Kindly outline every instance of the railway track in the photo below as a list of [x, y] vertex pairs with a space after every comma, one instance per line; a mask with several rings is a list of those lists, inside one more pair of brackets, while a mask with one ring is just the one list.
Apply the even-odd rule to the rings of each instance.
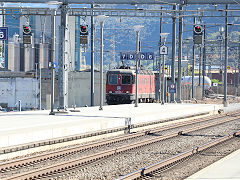
[[180, 162], [183, 161], [192, 156], [208, 149], [233, 138], [240, 135], [240, 131], [236, 132], [227, 136], [222, 137], [202, 145], [198, 146], [195, 147], [179, 154], [171, 157], [169, 158], [153, 164], [146, 167], [144, 167], [134, 172], [130, 173], [126, 175], [116, 179], [117, 180], [127, 180], [132, 179], [130, 180], [139, 179], [151, 179], [152, 173], [158, 174], [166, 169], [168, 169]]
[[[138, 128], [142, 128], [145, 127], [145, 129], [150, 126], [159, 124], [173, 121], [178, 120], [191, 118], [195, 117], [196, 118], [201, 118], [201, 116], [209, 115], [209, 112], [203, 112], [201, 113], [191, 114], [183, 116], [170, 118], [157, 120], [142, 123], [127, 125], [108, 129], [100, 130], [92, 132], [81, 134], [72, 135], [68, 136], [50, 139], [33, 142], [17, 145], [6, 147], [0, 148], [0, 155], [2, 154], [6, 154], [14, 152], [22, 151], [23, 150], [30, 149], [38, 147], [51, 145], [58, 144], [64, 144], [64, 143], [73, 141], [92, 137], [97, 136], [119, 132], [123, 131], [127, 133], [131, 131], [139, 131]], [[129, 118], [125, 118], [125, 120], [127, 119]]]
[[160, 141], [181, 135], [187, 133], [213, 126], [238, 119], [239, 117], [234, 114], [234, 117], [227, 115], [219, 115], [216, 117], [212, 117], [204, 118], [200, 120], [195, 120], [188, 122], [176, 123], [166, 127], [156, 128], [152, 130], [145, 131], [133, 134], [126, 136], [121, 136], [117, 138], [112, 138], [112, 139], [94, 143], [75, 148], [64, 149], [60, 151], [56, 151], [51, 153], [43, 154], [38, 156], [26, 158], [0, 164], [1, 172], [9, 171], [13, 169], [19, 168], [44, 161], [59, 158], [80, 152], [92, 148], [114, 143], [141, 136], [151, 133], [155, 133], [161, 131], [171, 129], [201, 122], [222, 118], [222, 119], [215, 122], [207, 123], [203, 125], [193, 128], [189, 128], [183, 131], [176, 132], [166, 135], [154, 138], [150, 140], [143, 141], [138, 143], [132, 144], [130, 148], [128, 144], [128, 146], [124, 146], [106, 151], [87, 156], [72, 160], [67, 162], [59, 163], [39, 169], [19, 174], [6, 178], [4, 179], [22, 179], [39, 178], [53, 175], [54, 174], [59, 173], [63, 171], [68, 171], [77, 167], [82, 166], [91, 162], [111, 156], [117, 154], [154, 143]]

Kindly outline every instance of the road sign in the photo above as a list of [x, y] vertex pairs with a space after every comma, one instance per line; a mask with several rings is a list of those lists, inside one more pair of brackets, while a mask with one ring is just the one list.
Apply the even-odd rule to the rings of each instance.
[[228, 71], [230, 68], [229, 64], [227, 67]]
[[53, 65], [54, 69], [58, 68], [57, 67], [57, 62], [54, 62]]
[[[135, 60], [136, 58], [136, 52], [120, 52], [120, 59], [123, 60]], [[153, 52], [139, 52], [139, 54], [138, 59], [141, 60], [154, 60], [155, 57]]]
[[127, 55], [127, 59], [130, 60], [135, 60], [135, 53], [130, 53]]
[[120, 59], [123, 60], [127, 60], [127, 53], [121, 52], [120, 53]]
[[160, 54], [163, 55], [167, 55], [168, 53], [168, 47], [163, 45], [163, 46], [160, 47]]
[[218, 83], [213, 83], [213, 86], [218, 86]]
[[146, 58], [146, 53], [144, 53], [140, 52], [139, 55], [139, 60], [145, 60]]
[[176, 88], [175, 84], [170, 84], [170, 87], [169, 92], [172, 93], [176, 93]]
[[0, 40], [8, 40], [8, 27], [0, 27]]
[[154, 60], [154, 53], [153, 52], [149, 52], [145, 54], [147, 55], [146, 56], [147, 60]]

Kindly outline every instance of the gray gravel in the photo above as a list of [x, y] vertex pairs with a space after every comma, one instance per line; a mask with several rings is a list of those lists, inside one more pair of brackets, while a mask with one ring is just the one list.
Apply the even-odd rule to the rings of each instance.
[[181, 180], [186, 178], [197, 172], [202, 169], [217, 161], [235, 151], [239, 149], [240, 149], [240, 138], [238, 137], [218, 145], [199, 154], [180, 164], [179, 164], [173, 168], [161, 173], [162, 174], [157, 174], [151, 178], [148, 179], [161, 180]]
[[[150, 145], [152, 146], [147, 146], [140, 149], [129, 152], [112, 157], [110, 157], [105, 161], [101, 161], [92, 165], [88, 165], [84, 170], [77, 171], [66, 179], [110, 179], [114, 179], [122, 175], [124, 175], [154, 163], [161, 160], [165, 159], [191, 148], [197, 144], [200, 145], [218, 137], [223, 136], [235, 131], [236, 126], [240, 126], [240, 122], [234, 121], [235, 122], [226, 123], [217, 127], [209, 128], [205, 130], [201, 130], [184, 136], [178, 137], [157, 143]], [[168, 179], [168, 176], [165, 177]]]

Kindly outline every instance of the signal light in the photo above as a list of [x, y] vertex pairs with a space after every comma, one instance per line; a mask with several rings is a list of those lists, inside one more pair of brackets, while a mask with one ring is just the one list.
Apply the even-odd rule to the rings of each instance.
[[31, 26], [23, 25], [23, 35], [31, 35]]
[[80, 35], [88, 35], [88, 25], [80, 25]]
[[202, 35], [203, 31], [203, 29], [201, 25], [194, 25], [194, 35]]
[[193, 30], [194, 31], [193, 36], [194, 44], [202, 44], [203, 42], [203, 27], [200, 25], [194, 25]]

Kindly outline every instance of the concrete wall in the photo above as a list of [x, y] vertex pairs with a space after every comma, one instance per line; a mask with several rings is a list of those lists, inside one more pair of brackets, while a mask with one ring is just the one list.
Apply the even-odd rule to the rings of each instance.
[[[89, 72], [70, 72], [69, 77], [69, 87], [68, 85], [69, 91], [69, 99], [68, 103], [69, 107], [72, 107], [72, 105], [76, 104], [76, 106], [83, 106], [87, 105], [90, 106], [91, 104], [91, 73]], [[94, 85], [95, 92], [94, 99], [95, 105], [99, 105], [100, 103], [100, 74], [99, 72], [95, 72], [95, 78], [94, 76], [95, 86]], [[105, 88], [106, 82], [106, 75], [104, 72], [103, 79], [103, 93], [104, 97], [103, 98], [105, 104], [105, 94], [106, 86]]]
[[[0, 94], [1, 96], [0, 101], [0, 105], [7, 104], [8, 107], [17, 107], [18, 100], [22, 100], [22, 108], [39, 108], [39, 80], [33, 77], [10, 77], [0, 78]], [[75, 105], [78, 107], [85, 106], [85, 105], [90, 106], [91, 104], [91, 72], [69, 72], [69, 98], [68, 102], [69, 102], [68, 106], [71, 107]], [[49, 109], [51, 101], [50, 102], [51, 94], [51, 73], [49, 69], [42, 69], [41, 89], [41, 93], [42, 109]], [[95, 92], [94, 101], [96, 106], [98, 106], [100, 102], [100, 76], [99, 72], [95, 72]], [[57, 77], [55, 81], [54, 104], [55, 108], [59, 107], [58, 106], [58, 94]], [[105, 103], [105, 82], [106, 76], [104, 73], [104, 83], [103, 90], [104, 88], [103, 96]]]
[[[238, 96], [240, 93], [240, 88], [235, 87], [230, 85], [228, 85], [227, 90], [227, 95], [231, 95]], [[212, 90], [217, 94], [224, 94], [224, 86], [214, 86], [216, 87], [212, 87]]]
[[[42, 108], [45, 109], [50, 109], [51, 97], [51, 78], [50, 80], [51, 75], [51, 71], [48, 69], [42, 69], [41, 71], [42, 76], [41, 85], [41, 92]], [[54, 100], [54, 106], [55, 108], [58, 107], [58, 88], [57, 79], [55, 79]]]
[[0, 93], [1, 97], [0, 100], [0, 104], [5, 105], [5, 104], [9, 107], [13, 108], [17, 107], [17, 104], [20, 99], [22, 106], [22, 108], [36, 108], [38, 104], [37, 105], [36, 96], [37, 96], [36, 91], [36, 79], [32, 78], [21, 78], [17, 77], [19, 78], [0, 78]]
[[[81, 107], [86, 105], [89, 106], [91, 105], [91, 72], [69, 72], [69, 81], [68, 90], [69, 94], [68, 99], [68, 107], [73, 107], [75, 104], [77, 107]], [[43, 76], [42, 79], [42, 108], [45, 109], [49, 109], [51, 100], [50, 102], [51, 87], [50, 89], [51, 82], [50, 78], [52, 73], [48, 70], [46, 69], [41, 71]], [[100, 103], [100, 74], [99, 72], [95, 72], [95, 78], [94, 76], [95, 83], [95, 87], [94, 85], [95, 90], [94, 101], [97, 107]], [[56, 78], [55, 85], [55, 89], [54, 104], [55, 108], [57, 108], [59, 103], [58, 98], [58, 91], [57, 80]], [[103, 93], [104, 97], [103, 98], [105, 104], [105, 87], [106, 75], [104, 72], [103, 78], [104, 76], [103, 85]]]
[[[191, 100], [192, 98], [192, 86], [186, 85], [184, 86], [182, 86], [181, 91], [181, 99], [184, 100]], [[196, 86], [195, 85], [194, 90], [195, 99], [199, 100], [202, 99], [202, 87], [198, 86]], [[177, 98], [177, 92], [176, 94], [176, 100]]]

